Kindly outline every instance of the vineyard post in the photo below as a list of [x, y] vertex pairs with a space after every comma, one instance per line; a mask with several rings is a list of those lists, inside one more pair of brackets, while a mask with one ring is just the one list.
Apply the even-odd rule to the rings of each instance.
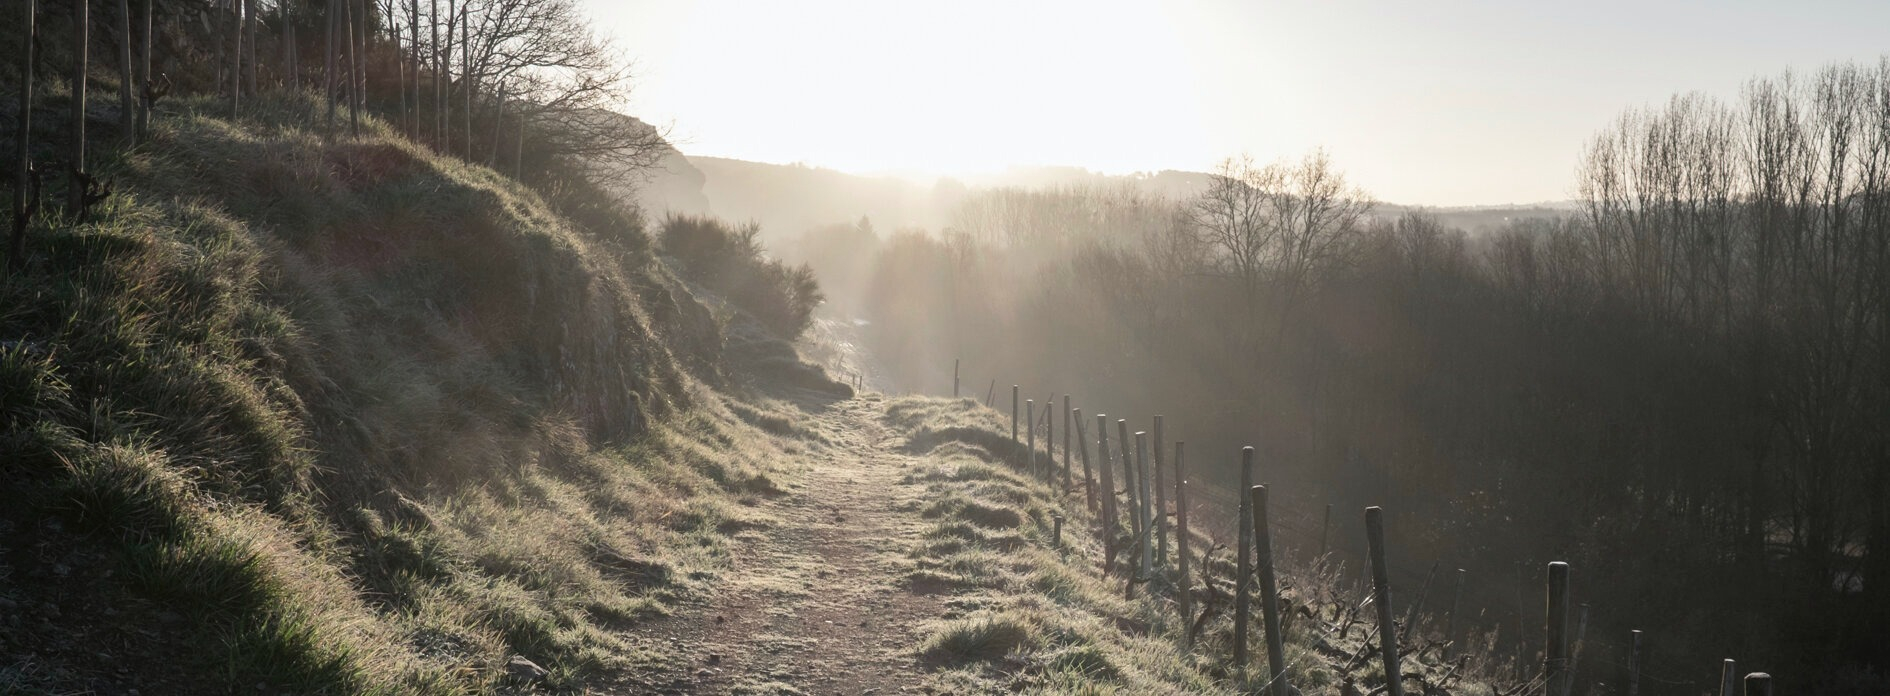
[[1404, 696], [1389, 576], [1385, 560], [1386, 555], [1383, 526], [1383, 515], [1380, 507], [1373, 506], [1366, 509], [1366, 523], [1374, 591], [1374, 598], [1377, 608], [1380, 645], [1388, 696]]
[[1071, 457], [1072, 430], [1072, 421], [1075, 416], [1072, 407], [1070, 394], [1065, 394], [1063, 399], [1064, 405], [1063, 411], [1064, 419], [1063, 459], [1064, 479], [1062, 497], [1067, 496], [1073, 489], [1073, 477]]
[[1572, 691], [1572, 686], [1576, 678], [1585, 641], [1585, 634], [1588, 624], [1590, 605], [1582, 602], [1579, 606], [1579, 613], [1574, 638], [1570, 650], [1567, 680], [1569, 685], [1564, 688], [1565, 693]]
[[1018, 385], [1013, 385], [1012, 390], [1011, 429], [1011, 438], [1014, 445], [1019, 443], [1018, 434], [1018, 423], [1020, 400], [1020, 389]]
[[1119, 514], [1117, 510], [1112, 466], [1107, 437], [1107, 414], [1098, 413], [1095, 417], [1098, 430], [1098, 459], [1100, 475], [1102, 518], [1101, 530], [1105, 555], [1104, 575], [1114, 568], [1116, 527], [1119, 521]]
[[1189, 558], [1189, 542], [1188, 509], [1186, 493], [1187, 483], [1184, 460], [1184, 442], [1177, 441], [1175, 445], [1174, 468], [1176, 519], [1176, 536], [1178, 576], [1177, 596], [1185, 644], [1191, 644], [1193, 615]]
[[1025, 400], [1026, 426], [1026, 437], [1027, 467], [1026, 471], [1034, 475], [1036, 471], [1035, 433], [1034, 400]]
[[[1118, 419], [1116, 423], [1118, 427], [1118, 441], [1124, 476], [1123, 486], [1127, 495], [1128, 513], [1131, 520], [1131, 544], [1139, 544], [1143, 537], [1143, 522], [1140, 503], [1138, 499], [1138, 489], [1133, 447], [1125, 419]], [[1139, 549], [1129, 549], [1137, 555], [1129, 558], [1131, 584], [1144, 570], [1138, 566]]]
[[1289, 696], [1279, 609], [1279, 599], [1274, 569], [1268, 517], [1268, 499], [1266, 485], [1255, 485], [1250, 490], [1256, 558], [1269, 665], [1269, 693], [1273, 696]]
[[1065, 518], [1061, 512], [1054, 512], [1052, 516], [1054, 524], [1053, 533], [1053, 548], [1062, 549], [1061, 536]]
[[1768, 673], [1754, 672], [1746, 676], [1744, 680], [1744, 696], [1771, 696], [1772, 690], [1771, 678]]
[[1626, 696], [1639, 696], [1640, 666], [1642, 649], [1643, 631], [1639, 630], [1631, 630], [1628, 648], [1627, 666], [1628, 674], [1627, 679]]
[[1548, 565], [1544, 655], [1545, 683], [1546, 693], [1550, 696], [1563, 696], [1567, 688], [1569, 657], [1568, 632], [1569, 565], [1565, 562], [1557, 561]]
[[[1252, 573], [1251, 507], [1249, 498], [1241, 496], [1238, 502], [1237, 539], [1237, 565], [1235, 581], [1234, 632], [1233, 658], [1235, 670], [1244, 670], [1247, 662], [1248, 632], [1250, 601], [1249, 579]], [[1248, 490], [1252, 487], [1254, 447], [1248, 446], [1241, 450], [1240, 490]]]
[[1155, 415], [1153, 421], [1153, 472], [1154, 501], [1153, 520], [1155, 527], [1155, 557], [1157, 565], [1166, 566], [1168, 561], [1167, 548], [1168, 543], [1167, 528], [1167, 509], [1164, 476], [1165, 462], [1164, 453], [1164, 419], [1162, 415]]
[[1135, 433], [1136, 447], [1137, 484], [1140, 491], [1139, 502], [1143, 525], [1142, 533], [1139, 543], [1141, 550], [1141, 577], [1152, 585], [1157, 574], [1153, 560], [1152, 538], [1155, 521], [1153, 515], [1156, 511], [1152, 509], [1150, 460], [1146, 432], [1140, 431]]
[[1459, 568], [1456, 572], [1456, 578], [1451, 603], [1446, 618], [1445, 639], [1447, 643], [1446, 652], [1446, 659], [1454, 658], [1457, 646], [1455, 640], [1457, 615], [1460, 604], [1466, 573], [1465, 569]]
[[1054, 392], [1045, 403], [1043, 414], [1043, 420], [1046, 434], [1045, 445], [1044, 476], [1053, 482], [1055, 478], [1056, 460], [1055, 446], [1056, 442], [1055, 432], [1055, 419], [1053, 415], [1056, 398]]
[[1076, 431], [1076, 439], [1075, 443], [1081, 459], [1085, 476], [1085, 484], [1084, 488], [1087, 509], [1094, 513], [1097, 509], [1097, 501], [1094, 488], [1094, 480], [1090, 460], [1086, 434], [1083, 430], [1083, 415], [1081, 409], [1072, 409], [1073, 425]]

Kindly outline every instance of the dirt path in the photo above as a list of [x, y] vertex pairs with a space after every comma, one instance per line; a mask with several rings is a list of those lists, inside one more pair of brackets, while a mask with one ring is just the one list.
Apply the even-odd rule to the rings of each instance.
[[670, 656], [666, 670], [638, 676], [606, 693], [723, 694], [889, 694], [914, 689], [923, 675], [911, 654], [921, 624], [941, 615], [943, 598], [911, 592], [901, 585], [903, 556], [919, 538], [921, 519], [904, 505], [924, 492], [921, 485], [900, 483], [914, 457], [897, 451], [903, 440], [879, 421], [881, 401], [859, 398], [828, 404], [809, 422], [834, 443], [808, 456], [786, 494], [764, 503], [779, 522], [770, 528], [746, 531], [739, 537], [732, 568], [706, 599], [672, 617], [634, 629]]

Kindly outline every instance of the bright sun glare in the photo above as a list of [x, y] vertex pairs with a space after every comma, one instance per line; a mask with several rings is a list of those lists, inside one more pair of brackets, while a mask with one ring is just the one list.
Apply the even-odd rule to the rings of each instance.
[[1071, 165], [1114, 174], [1167, 169], [1207, 170], [1223, 157], [1245, 152], [1267, 161], [1324, 147], [1353, 178], [1384, 200], [1443, 206], [1569, 199], [1574, 160], [1584, 140], [1623, 108], [1663, 100], [1678, 90], [1699, 89], [1730, 98], [1749, 75], [1843, 60], [1873, 60], [1882, 47], [1877, 27], [1890, 25], [1890, 6], [1870, 4], [1821, 11], [1792, 4], [1729, 5], [1705, 17], [1686, 8], [1609, 1], [1547, 5], [1450, 0], [1418, 4], [1347, 2], [1157, 2], [1146, 0], [1016, 2], [857, 2], [830, 0], [782, 3], [589, 0], [599, 23], [639, 65], [634, 114], [670, 124], [687, 154], [824, 166], [845, 171], [960, 174], [1024, 165]]

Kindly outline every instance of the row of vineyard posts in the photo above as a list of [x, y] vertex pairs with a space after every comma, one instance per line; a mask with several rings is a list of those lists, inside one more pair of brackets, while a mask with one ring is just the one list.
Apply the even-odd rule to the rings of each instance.
[[[1080, 491], [1084, 506], [1092, 513], [1102, 554], [1101, 573], [1121, 577], [1126, 598], [1143, 592], [1169, 601], [1180, 619], [1182, 650], [1191, 650], [1202, 628], [1221, 610], [1232, 612], [1233, 634], [1228, 664], [1238, 675], [1248, 670], [1252, 607], [1259, 603], [1269, 677], [1255, 691], [1273, 696], [1298, 694], [1284, 649], [1287, 624], [1276, 569], [1267, 484], [1255, 484], [1255, 449], [1249, 445], [1238, 452], [1239, 495], [1234, 528], [1238, 536], [1234, 565], [1214, 561], [1215, 546], [1190, 526], [1191, 507], [1185, 442], [1174, 441], [1172, 462], [1164, 457], [1164, 416], [1153, 415], [1151, 431], [1132, 431], [1127, 419], [1117, 419], [1113, 450], [1107, 414], [1094, 413], [1096, 457], [1091, 458], [1084, 413], [1066, 393], [1058, 409], [1055, 395], [1039, 404], [1011, 386], [1011, 444], [1023, 449], [1025, 470], [1074, 496]], [[1406, 681], [1418, 684], [1420, 694], [1448, 693], [1469, 656], [1461, 653], [1459, 615], [1466, 569], [1456, 570], [1456, 588], [1443, 619], [1442, 634], [1418, 649], [1419, 656], [1437, 651], [1449, 666], [1442, 676], [1406, 670], [1402, 650], [1425, 622], [1420, 612], [1437, 570], [1434, 566], [1402, 622], [1396, 615], [1386, 557], [1383, 508], [1374, 506], [1363, 509], [1370, 570], [1369, 592], [1355, 602], [1336, 605], [1324, 626], [1312, 610], [1302, 615], [1343, 640], [1365, 606], [1375, 606], [1376, 621], [1359, 650], [1340, 666], [1344, 694], [1360, 694], [1349, 673], [1376, 652], [1386, 675], [1400, 675], [1369, 693], [1404, 696]], [[1496, 692], [1501, 696], [1570, 696], [1581, 643], [1586, 642], [1588, 606], [1583, 604], [1571, 638], [1570, 566], [1560, 561], [1547, 564], [1543, 651], [1537, 669], [1531, 669], [1518, 641], [1514, 683]], [[1717, 676], [1717, 696], [1772, 696], [1771, 675], [1758, 671], [1739, 677], [1735, 660], [1725, 659]], [[1623, 676], [1610, 693], [1640, 696], [1643, 678], [1643, 631], [1634, 629], [1628, 638]], [[1319, 563], [1327, 561], [1332, 508], [1327, 504], [1318, 536]], [[960, 363], [953, 361], [953, 398], [960, 398]], [[1062, 551], [1062, 515], [1057, 515], [1053, 545]], [[1696, 686], [1704, 682], [1655, 679], [1671, 686]], [[1062, 419], [1063, 446], [1056, 446], [1058, 410]], [[1174, 556], [1169, 555], [1169, 519], [1173, 520]], [[1172, 480], [1172, 507], [1166, 494], [1164, 478]], [[995, 393], [995, 380], [983, 403], [989, 408]]]
[[[400, 25], [400, 0], [279, 0], [259, 11], [258, 0], [210, 0], [205, 24], [213, 28], [217, 89], [227, 97], [232, 119], [240, 116], [244, 97], [260, 93], [259, 71], [273, 74], [272, 89], [297, 90], [318, 87], [326, 99], [324, 135], [337, 136], [337, 109], [346, 106], [349, 137], [358, 137], [367, 88], [369, 55], [393, 55], [399, 96], [397, 126], [409, 137], [470, 161], [474, 159], [473, 112], [481, 106], [472, 64], [471, 0], [446, 0], [443, 14], [440, 0], [406, 0], [406, 29]], [[118, 132], [126, 148], [145, 142], [157, 102], [171, 91], [171, 79], [153, 72], [154, 30], [160, 7], [175, 9], [188, 4], [142, 0], [135, 16], [131, 0], [115, 0], [117, 63], [119, 78]], [[40, 0], [23, 0], [19, 111], [15, 136], [12, 220], [7, 271], [17, 270], [25, 261], [27, 230], [39, 212], [44, 173], [32, 161], [31, 143], [35, 69], [40, 45], [51, 37], [39, 36]], [[87, 169], [86, 108], [92, 0], [71, 0], [72, 22], [71, 107], [68, 130], [66, 222], [82, 224], [90, 209], [111, 194], [111, 184], [96, 180]], [[498, 167], [508, 115], [516, 122], [511, 151], [511, 174], [519, 176], [531, 105], [508, 97], [509, 85], [500, 79], [496, 96], [484, 103], [494, 126], [485, 164]], [[302, 68], [296, 26], [317, 16], [324, 26], [319, 74], [311, 76]], [[280, 50], [273, 67], [265, 64], [257, 47], [267, 39]], [[387, 35], [373, 37], [369, 17], [377, 16]], [[168, 21], [180, 23], [189, 21], [187, 5]], [[432, 38], [422, 44], [423, 28]], [[423, 24], [422, 2], [429, 3]]]

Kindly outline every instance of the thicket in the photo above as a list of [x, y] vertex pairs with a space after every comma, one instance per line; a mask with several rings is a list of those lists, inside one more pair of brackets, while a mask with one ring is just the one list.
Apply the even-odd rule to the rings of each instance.
[[759, 240], [760, 228], [753, 224], [733, 226], [714, 218], [673, 214], [663, 222], [658, 236], [662, 252], [680, 262], [684, 276], [728, 301], [779, 337], [789, 341], [796, 340], [810, 325], [814, 310], [825, 300], [813, 270], [805, 264], [792, 266], [768, 256]]

